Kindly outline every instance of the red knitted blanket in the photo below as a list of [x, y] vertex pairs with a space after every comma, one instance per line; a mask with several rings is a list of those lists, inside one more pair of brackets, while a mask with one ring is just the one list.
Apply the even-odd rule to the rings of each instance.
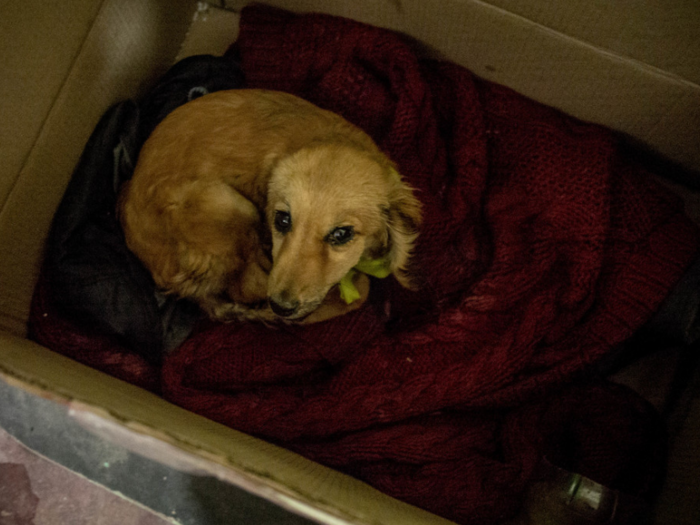
[[249, 86], [288, 91], [340, 114], [370, 133], [397, 165], [424, 205], [425, 218], [413, 266], [421, 288], [408, 293], [390, 280], [374, 282], [370, 301], [357, 312], [318, 325], [272, 329], [254, 324], [204, 324], [163, 364], [163, 396], [197, 413], [284, 446], [356, 476], [397, 497], [458, 521], [492, 523], [516, 511], [522, 488], [542, 456], [610, 484], [641, 492], [650, 480], [634, 461], [649, 463], [654, 431], [644, 407], [626, 392], [603, 385], [568, 387], [613, 347], [626, 339], [650, 317], [696, 253], [698, 235], [677, 202], [638, 167], [618, 155], [612, 135], [601, 127], [585, 124], [476, 77], [457, 65], [418, 58], [411, 45], [396, 34], [343, 19], [320, 15], [300, 16], [260, 7], [244, 9], [239, 40], [230, 52], [240, 55]]

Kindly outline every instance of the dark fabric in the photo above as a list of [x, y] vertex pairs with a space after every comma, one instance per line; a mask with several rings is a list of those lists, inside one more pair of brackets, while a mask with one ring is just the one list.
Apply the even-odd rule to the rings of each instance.
[[[166, 360], [163, 371], [164, 395], [174, 402], [223, 423], [299, 451], [306, 456], [351, 473], [393, 495], [458, 521], [491, 523], [515, 511], [520, 490], [547, 450], [560, 447], [556, 458], [610, 483], [625, 478], [625, 490], [642, 490], [656, 471], [654, 433], [637, 433], [649, 414], [609, 387], [566, 391], [567, 383], [584, 378], [590, 367], [647, 321], [697, 252], [697, 233], [674, 196], [661, 189], [644, 171], [618, 155], [614, 137], [606, 130], [574, 120], [503, 88], [480, 80], [456, 65], [418, 59], [408, 44], [392, 33], [346, 20], [320, 15], [301, 16], [254, 6], [243, 11], [239, 40], [231, 53], [241, 59], [249, 86], [289, 91], [339, 113], [368, 131], [393, 159], [424, 205], [425, 219], [416, 252], [414, 269], [422, 288], [409, 293], [390, 281], [374, 283], [370, 303], [360, 310], [317, 326], [269, 329], [256, 324], [204, 325]], [[568, 432], [555, 429], [566, 418]]]
[[698, 259], [690, 267], [665, 300], [646, 328], [657, 337], [663, 337], [679, 345], [690, 345], [697, 344], [700, 339], [700, 259]]
[[121, 168], [129, 169], [130, 154], [121, 141], [121, 133], [130, 133], [137, 127], [138, 111], [135, 104], [125, 101], [111, 109], [100, 121], [87, 146], [55, 216], [49, 240], [46, 261], [53, 299], [59, 309], [89, 325], [96, 324], [99, 330], [117, 334], [141, 348], [148, 359], [156, 359], [161, 350], [162, 330], [150, 276], [133, 255], [126, 249], [115, 214], [116, 196]]
[[[591, 368], [648, 321], [697, 253], [697, 231], [683, 214], [678, 199], [659, 186], [640, 168], [618, 154], [616, 142], [608, 131], [572, 119], [503, 88], [478, 79], [456, 65], [419, 59], [401, 36], [347, 20], [320, 15], [300, 16], [260, 7], [244, 9], [239, 40], [228, 56], [240, 58], [248, 86], [288, 91], [337, 112], [368, 131], [395, 162], [424, 205], [425, 221], [416, 251], [414, 271], [421, 288], [414, 293], [402, 289], [391, 279], [373, 282], [369, 303], [349, 315], [309, 327], [200, 322], [188, 340], [165, 359], [162, 370], [130, 351], [135, 347], [156, 363], [147, 343], [119, 344], [110, 323], [79, 312], [50, 271], [45, 271], [33, 303], [32, 324], [37, 341], [126, 380], [162, 392], [167, 399], [215, 420], [279, 444], [363, 479], [389, 494], [463, 523], [494, 523], [517, 512], [521, 492], [544, 459], [636, 496], [648, 494], [661, 464], [663, 443], [653, 411], [630, 391], [591, 379]], [[148, 297], [126, 317], [127, 324], [139, 307], [152, 316], [125, 330], [158, 334], [156, 307]], [[172, 106], [163, 94], [161, 111], [150, 111], [146, 131]], [[93, 304], [104, 305], [109, 294], [100, 292]], [[79, 282], [93, 270], [76, 272]], [[112, 115], [129, 114], [128, 104]], [[137, 145], [147, 131], [131, 137]]]
[[[168, 71], [147, 97], [138, 104], [128, 101], [117, 104], [104, 115], [88, 142], [55, 216], [49, 239], [42, 285], [49, 285], [44, 291], [51, 297], [42, 299], [46, 308], [53, 308], [75, 325], [113, 338], [117, 344], [138, 354], [151, 363], [159, 363], [164, 352], [178, 345], [188, 334], [199, 313], [193, 305], [158, 295], [149, 273], [126, 247], [120, 227], [114, 213], [119, 186], [131, 176], [141, 145], [159, 122], [172, 110], [191, 99], [216, 90], [243, 87], [242, 73], [235, 62], [218, 57], [198, 56], [181, 61]], [[33, 327], [36, 337], [49, 346], [57, 349], [73, 347], [69, 334], [45, 323]]]

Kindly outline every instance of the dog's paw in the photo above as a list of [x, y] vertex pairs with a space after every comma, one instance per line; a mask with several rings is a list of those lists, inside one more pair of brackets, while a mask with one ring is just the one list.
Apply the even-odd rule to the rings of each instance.
[[221, 322], [244, 321], [256, 320], [268, 323], [276, 321], [277, 317], [269, 307], [266, 299], [256, 301], [249, 303], [237, 303], [225, 298], [210, 299], [206, 301], [200, 301], [199, 304], [202, 309], [210, 319]]

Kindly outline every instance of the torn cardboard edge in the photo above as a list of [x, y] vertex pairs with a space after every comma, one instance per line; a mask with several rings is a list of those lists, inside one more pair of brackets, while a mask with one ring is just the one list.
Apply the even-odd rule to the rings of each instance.
[[239, 31], [240, 14], [231, 10], [224, 9], [204, 2], [198, 2], [198, 7], [193, 16], [192, 23], [185, 37], [175, 60], [176, 63], [187, 57], [202, 54], [211, 54], [217, 56], [223, 55], [231, 44], [237, 39]]

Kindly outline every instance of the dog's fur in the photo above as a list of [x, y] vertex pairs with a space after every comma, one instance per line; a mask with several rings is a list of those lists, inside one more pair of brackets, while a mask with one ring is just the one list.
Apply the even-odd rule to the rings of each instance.
[[165, 291], [195, 300], [212, 319], [252, 318], [318, 321], [355, 308], [366, 298], [369, 284], [363, 273], [357, 283], [363, 298], [347, 306], [338, 297], [338, 292], [328, 293], [359, 260], [386, 257], [392, 274], [405, 286], [411, 286], [407, 266], [421, 220], [420, 206], [410, 187], [402, 182], [393, 165], [366, 134], [337, 115], [291, 95], [279, 92], [252, 89], [224, 91], [206, 95], [176, 109], [156, 128], [143, 147], [133, 177], [121, 191], [118, 211], [128, 245], [151, 272], [157, 285]]

